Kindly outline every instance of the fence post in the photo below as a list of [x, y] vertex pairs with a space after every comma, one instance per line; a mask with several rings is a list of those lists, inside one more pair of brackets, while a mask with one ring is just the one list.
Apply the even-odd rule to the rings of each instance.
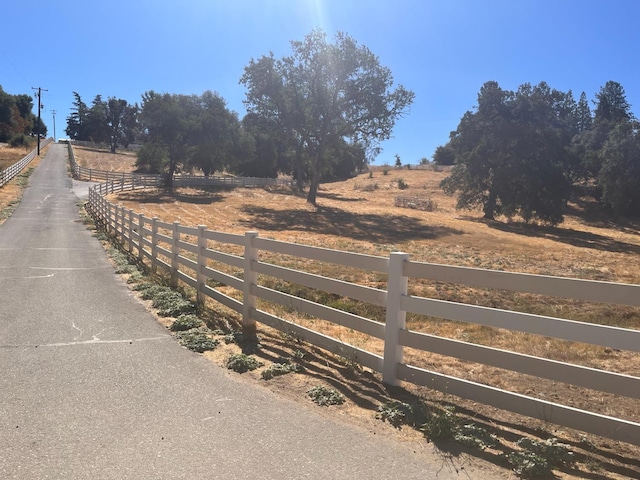
[[133, 220], [134, 214], [133, 209], [128, 209], [128, 250], [129, 254], [132, 254], [133, 250]]
[[391, 252], [389, 261], [386, 314], [384, 352], [382, 373], [383, 377], [383, 382], [390, 385], [398, 385], [396, 374], [398, 364], [403, 362], [403, 348], [399, 343], [399, 332], [406, 327], [406, 313], [402, 308], [402, 296], [407, 294], [408, 282], [408, 278], [403, 275], [403, 265], [409, 258], [409, 254], [398, 252]]
[[206, 297], [204, 291], [204, 287], [206, 284], [206, 277], [204, 273], [207, 265], [207, 258], [205, 254], [207, 246], [207, 240], [204, 234], [206, 227], [205, 225], [198, 225], [198, 247], [197, 264], [198, 262], [197, 271], [197, 285], [196, 302], [198, 309], [204, 308]]
[[119, 227], [119, 212], [122, 207], [120, 206], [122, 205], [114, 205], [114, 235], [117, 241], [118, 237]]
[[106, 202], [106, 208], [107, 206], [106, 213], [106, 230], [107, 234], [111, 234], [111, 215], [112, 205], [110, 202]]
[[177, 275], [178, 269], [179, 245], [180, 237], [179, 229], [180, 223], [177, 221], [173, 221], [173, 238], [171, 250], [171, 284], [175, 287], [178, 283], [178, 279]]
[[157, 243], [156, 238], [158, 230], [157, 221], [158, 223], [158, 217], [152, 217], [152, 224], [151, 247], [151, 258], [152, 272], [155, 274], [157, 271]]
[[258, 262], [258, 251], [254, 246], [254, 239], [258, 236], [258, 232], [254, 231], [245, 232], [244, 269], [243, 301], [242, 314], [242, 331], [244, 340], [257, 338], [257, 329], [255, 320], [251, 316], [252, 309], [255, 309], [256, 303], [255, 297], [251, 291], [253, 285], [257, 284], [257, 274], [253, 267], [254, 262]]
[[143, 233], [144, 225], [144, 218], [143, 213], [139, 212], [138, 215], [138, 257], [140, 262], [143, 262], [144, 256], [143, 251], [143, 241], [144, 237]]

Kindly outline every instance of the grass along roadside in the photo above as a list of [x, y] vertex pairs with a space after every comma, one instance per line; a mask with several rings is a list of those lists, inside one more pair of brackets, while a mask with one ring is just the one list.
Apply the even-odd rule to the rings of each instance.
[[30, 165], [8, 183], [1, 187], [0, 188], [0, 224], [2, 224], [5, 220], [11, 216], [19, 204], [24, 190], [28, 185], [28, 179], [35, 167]]
[[[45, 146], [41, 151], [41, 155], [34, 158], [25, 169], [9, 182], [0, 188], [0, 224], [10, 217], [19, 204], [24, 190], [28, 185], [28, 180], [30, 176], [45, 156], [49, 146]], [[22, 147], [19, 149], [10, 149], [18, 151], [12, 154], [10, 162], [7, 166], [17, 162], [27, 154], [22, 155]], [[0, 153], [7, 149], [1, 148]], [[26, 152], [28, 153], [33, 149], [30, 149]], [[21, 155], [17, 158], [14, 157]]]

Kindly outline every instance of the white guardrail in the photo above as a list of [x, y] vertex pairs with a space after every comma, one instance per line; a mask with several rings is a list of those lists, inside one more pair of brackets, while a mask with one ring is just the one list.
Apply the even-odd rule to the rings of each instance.
[[[260, 237], [256, 231], [239, 235], [161, 221], [111, 203], [103, 197], [110, 193], [149, 186], [145, 177], [123, 176], [90, 189], [87, 208], [98, 224], [141, 260], [169, 272], [174, 282], [181, 282], [196, 289], [199, 304], [208, 297], [240, 313], [245, 332], [255, 332], [257, 322], [291, 333], [322, 348], [356, 360], [362, 365], [382, 373], [384, 383], [393, 384], [405, 381], [530, 417], [640, 446], [640, 423], [588, 411], [451, 376], [405, 363], [404, 347], [435, 353], [614, 395], [640, 399], [640, 378], [479, 345], [409, 330], [405, 321], [407, 313], [458, 321], [595, 345], [622, 351], [640, 352], [640, 331], [464, 304], [409, 295], [407, 287], [409, 278], [453, 283], [481, 288], [504, 290], [631, 306], [640, 306], [640, 285], [592, 281], [414, 262], [404, 253], [393, 253], [387, 258], [289, 243]], [[381, 307], [387, 311], [385, 324], [266, 287], [259, 279], [265, 278], [306, 286]], [[282, 266], [263, 260], [271, 253], [335, 264], [387, 275], [387, 290], [377, 289]], [[370, 352], [282, 318], [257, 307], [274, 303], [384, 341], [383, 355]], [[610, 402], [609, 409], [615, 411], [615, 402]], [[236, 294], [228, 294], [229, 286]]]

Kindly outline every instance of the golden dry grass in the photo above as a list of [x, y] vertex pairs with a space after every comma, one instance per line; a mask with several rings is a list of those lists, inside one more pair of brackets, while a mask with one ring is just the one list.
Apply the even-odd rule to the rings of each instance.
[[22, 159], [25, 156], [34, 148], [32, 147], [10, 147], [5, 144], [0, 144], [0, 170], [3, 170]]
[[[0, 188], [0, 224], [3, 223], [10, 214], [16, 203], [22, 197], [22, 192], [26, 186], [22, 176], [19, 175]], [[27, 149], [26, 153], [24, 147], [16, 148], [12, 148], [0, 147], [0, 170], [19, 161], [30, 152], [32, 148]], [[23, 170], [22, 174], [36, 167], [44, 157], [48, 148], [41, 149], [41, 156], [33, 159], [27, 167]], [[2, 167], [3, 159], [7, 165]]]
[[118, 150], [114, 155], [107, 150], [97, 148], [79, 147], [74, 147], [74, 155], [79, 166], [83, 167], [112, 172], [132, 172], [135, 168], [136, 155], [134, 152]]
[[[261, 236], [299, 243], [383, 256], [393, 251], [407, 251], [414, 260], [513, 271], [640, 284], [640, 224], [632, 222], [615, 225], [596, 205], [584, 199], [571, 204], [565, 222], [557, 227], [525, 225], [516, 221], [486, 222], [480, 212], [456, 211], [454, 199], [443, 194], [437, 185], [448, 173], [419, 170], [390, 170], [386, 175], [379, 169], [346, 181], [323, 184], [319, 193], [317, 209], [307, 204], [304, 196], [286, 189], [179, 189], [173, 192], [160, 191], [128, 192], [112, 196], [111, 200], [148, 216], [192, 226], [204, 224], [211, 229], [234, 233], [257, 230]], [[411, 328], [452, 338], [633, 375], [640, 376], [640, 355], [472, 325], [413, 317], [408, 319]], [[517, 374], [407, 349], [406, 356], [410, 363], [529, 395], [639, 421], [640, 402]], [[439, 298], [640, 329], [640, 309], [591, 304], [505, 292], [493, 292], [457, 286], [423, 282], [410, 285], [414, 292]], [[321, 377], [341, 385], [354, 401], [351, 409], [371, 415], [372, 398], [388, 397], [376, 374], [366, 374], [367, 388], [359, 388], [344, 366], [334, 365], [316, 349], [309, 347]], [[625, 478], [625, 472], [640, 476], [639, 448], [588, 437], [588, 448], [609, 473], [599, 478]], [[490, 408], [455, 399], [460, 409], [493, 425], [501, 423], [506, 430], [554, 429], [549, 426]], [[381, 344], [363, 335], [336, 327], [328, 322], [298, 318], [294, 313], [281, 310], [278, 315], [300, 323], [312, 323], [314, 328], [362, 348], [381, 353]], [[385, 278], [380, 275], [306, 264], [305, 269], [384, 289]], [[432, 212], [394, 207], [395, 195], [430, 197], [438, 207]], [[296, 375], [270, 385], [298, 393], [313, 380]], [[286, 352], [292, 348], [277, 332], [264, 328], [269, 350]], [[216, 316], [231, 325], [238, 322], [234, 315], [218, 305], [207, 303]], [[557, 430], [554, 434], [580, 447], [580, 434]], [[453, 400], [406, 384], [408, 394]], [[281, 257], [274, 260], [285, 265], [293, 260]], [[399, 178], [409, 185], [407, 189], [399, 190]], [[104, 162], [95, 167], [85, 156], [89, 168], [104, 168]], [[564, 472], [562, 478], [582, 475]], [[369, 387], [378, 393], [370, 395]]]

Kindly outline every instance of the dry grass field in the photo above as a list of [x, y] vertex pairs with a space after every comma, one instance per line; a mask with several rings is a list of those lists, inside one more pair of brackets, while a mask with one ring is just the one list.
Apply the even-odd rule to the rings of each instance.
[[[29, 171], [37, 166], [46, 153], [46, 146], [41, 152], [41, 156], [36, 158], [24, 169], [22, 173], [0, 188], [0, 225], [10, 215], [21, 197], [23, 189], [27, 186], [25, 176]], [[0, 144], [0, 171], [19, 161], [30, 152], [33, 148], [17, 147], [19, 148], [11, 148]]]
[[31, 151], [34, 147], [10, 147], [6, 144], [0, 142], [0, 171], [5, 169], [11, 165], [19, 161]]
[[[322, 184], [316, 209], [306, 203], [305, 196], [287, 189], [186, 189], [127, 192], [111, 196], [111, 200], [148, 216], [237, 234], [256, 229], [262, 237], [382, 256], [394, 251], [405, 251], [415, 260], [445, 264], [640, 284], [640, 222], [613, 223], [599, 207], [585, 198], [570, 204], [565, 222], [557, 227], [526, 225], [516, 220], [485, 221], [480, 212], [455, 210], [455, 199], [444, 194], [437, 185], [448, 173], [423, 170], [377, 169], [348, 180]], [[549, 434], [572, 446], [579, 461], [576, 466], [557, 472], [558, 478], [640, 478], [640, 448], [585, 435], [408, 385], [401, 389], [383, 388], [376, 373], [366, 372], [307, 345], [305, 364], [309, 373], [281, 376], [268, 382], [269, 387], [289, 396], [303, 398], [305, 389], [321, 380], [339, 389], [351, 399], [339, 412], [371, 429], [381, 429], [379, 420], [374, 422], [376, 406], [389, 399], [419, 398], [455, 403], [457, 411], [496, 431], [505, 445], [519, 434], [543, 438]], [[409, 328], [452, 338], [636, 376], [640, 376], [640, 355], [473, 325], [410, 316]], [[529, 395], [640, 422], [640, 402], [443, 357], [409, 351], [405, 352], [412, 364]], [[456, 285], [416, 282], [410, 285], [412, 292], [437, 298], [636, 329], [640, 329], [640, 310], [508, 292], [480, 290]], [[77, 148], [76, 153], [86, 167], [115, 171], [130, 171], [134, 157], [127, 154], [109, 155]], [[370, 351], [381, 352], [381, 345], [363, 335], [345, 331], [322, 321], [309, 320], [314, 328]], [[288, 354], [301, 347], [276, 332], [263, 329], [264, 362]], [[305, 265], [305, 269], [384, 289], [386, 280], [378, 275]], [[432, 212], [394, 206], [394, 198], [398, 195], [430, 199], [435, 207]], [[239, 320], [220, 306], [210, 305], [215, 320], [232, 325]], [[230, 345], [207, 355], [219, 363], [237, 347]], [[481, 455], [500, 465], [500, 452], [485, 451]], [[359, 314], [384, 320], [381, 311], [372, 308]], [[278, 311], [281, 316], [302, 323], [308, 320], [295, 318], [293, 313]], [[408, 438], [419, 434], [404, 429], [401, 434]]]

